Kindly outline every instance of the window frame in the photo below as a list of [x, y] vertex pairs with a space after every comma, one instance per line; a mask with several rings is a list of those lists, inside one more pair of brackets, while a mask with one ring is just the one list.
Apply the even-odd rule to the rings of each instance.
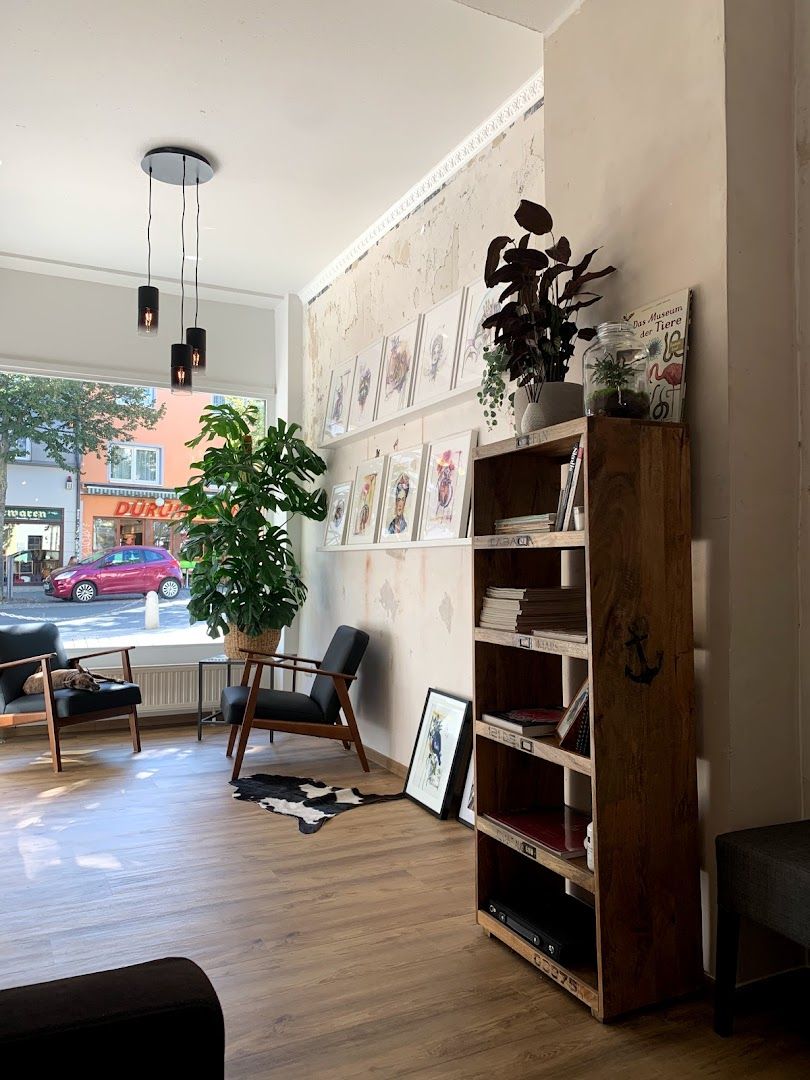
[[[157, 444], [143, 444], [131, 442], [112, 442], [108, 444], [107, 477], [109, 483], [125, 483], [138, 484], [157, 487], [163, 486], [164, 447]], [[127, 479], [112, 476], [113, 468], [112, 454], [116, 448], [134, 450], [150, 450], [156, 452], [157, 458], [156, 480], [144, 480], [131, 476]], [[133, 454], [133, 466], [135, 461], [135, 455]]]

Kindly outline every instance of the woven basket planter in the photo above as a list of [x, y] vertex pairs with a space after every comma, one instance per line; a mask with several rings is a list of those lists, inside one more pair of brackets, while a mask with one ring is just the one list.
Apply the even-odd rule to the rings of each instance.
[[224, 652], [230, 659], [241, 660], [245, 658], [245, 654], [243, 650], [260, 652], [270, 654], [275, 653], [278, 647], [281, 635], [281, 630], [275, 629], [268, 630], [256, 636], [247, 635], [232, 625], [229, 632], [224, 635]]

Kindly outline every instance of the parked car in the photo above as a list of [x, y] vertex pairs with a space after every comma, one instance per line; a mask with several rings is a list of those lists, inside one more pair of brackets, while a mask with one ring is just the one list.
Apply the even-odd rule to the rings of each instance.
[[85, 603], [91, 602], [99, 595], [157, 592], [163, 599], [171, 599], [177, 596], [182, 585], [183, 576], [177, 559], [165, 549], [132, 545], [113, 548], [104, 552], [98, 552], [52, 572], [44, 585], [45, 593], [61, 599]]

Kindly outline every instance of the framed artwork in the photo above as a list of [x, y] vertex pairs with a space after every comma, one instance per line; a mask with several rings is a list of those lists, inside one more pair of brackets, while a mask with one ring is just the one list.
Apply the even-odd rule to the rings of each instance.
[[446, 819], [458, 804], [468, 759], [471, 735], [471, 702], [431, 688], [427, 694], [405, 785], [405, 794], [439, 818]]
[[461, 327], [459, 357], [454, 384], [454, 388], [460, 388], [481, 383], [484, 371], [484, 349], [492, 345], [494, 337], [494, 329], [484, 330], [481, 325], [484, 320], [500, 309], [500, 302], [498, 298], [500, 287], [488, 289], [482, 279], [478, 279], [468, 286], [465, 293]]
[[475, 824], [475, 795], [474, 772], [474, 751], [471, 755], [464, 787], [462, 793], [458, 816], [459, 821], [470, 828], [474, 828]]
[[377, 419], [389, 418], [409, 406], [411, 386], [417, 350], [420, 322], [419, 316], [386, 339], [384, 348], [377, 414]]
[[355, 365], [352, 395], [349, 409], [347, 430], [352, 431], [369, 424], [374, 418], [379, 385], [383, 346], [383, 338], [358, 353]]
[[440, 302], [423, 315], [422, 327], [418, 347], [413, 399], [414, 404], [434, 399], [448, 392], [452, 385], [459, 334], [463, 294], [461, 290]]
[[375, 543], [386, 457], [380, 456], [369, 460], [359, 465], [357, 469], [349, 521], [347, 544]]
[[443, 438], [430, 444], [426, 458], [424, 490], [420, 523], [419, 538], [427, 540], [460, 538], [465, 534], [468, 523], [471, 479], [470, 458], [477, 439], [477, 432], [468, 431], [456, 435]]
[[406, 542], [414, 538], [418, 516], [419, 499], [421, 489], [424, 455], [424, 445], [412, 449], [394, 452], [389, 456], [384, 487], [379, 542], [384, 543]]
[[650, 418], [657, 421], [678, 422], [684, 418], [685, 379], [690, 311], [691, 290], [685, 289], [623, 316], [624, 321], [629, 322], [649, 350], [648, 376], [650, 400]]
[[323, 434], [324, 440], [336, 438], [346, 432], [355, 361], [353, 357], [333, 369], [331, 376]]
[[329, 502], [323, 545], [327, 547], [343, 545], [345, 541], [346, 526], [351, 498], [352, 482], [345, 482], [333, 485]]

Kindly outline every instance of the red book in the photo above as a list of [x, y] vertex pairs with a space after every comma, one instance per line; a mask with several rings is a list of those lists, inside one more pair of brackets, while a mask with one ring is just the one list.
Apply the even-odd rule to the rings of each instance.
[[499, 712], [490, 712], [483, 714], [482, 719], [487, 722], [510, 731], [525, 735], [544, 735], [554, 733], [564, 714], [564, 710], [559, 708], [520, 708]]
[[589, 815], [567, 806], [549, 809], [489, 814], [484, 816], [516, 833], [529, 843], [537, 845], [564, 859], [570, 859], [585, 855], [585, 832], [591, 819]]

